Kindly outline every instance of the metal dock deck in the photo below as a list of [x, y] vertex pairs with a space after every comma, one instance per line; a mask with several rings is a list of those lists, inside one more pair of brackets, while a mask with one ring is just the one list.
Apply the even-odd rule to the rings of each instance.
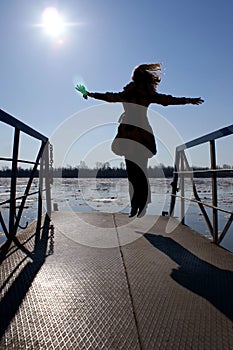
[[13, 244], [6, 243], [1, 249], [0, 257], [1, 261], [0, 326], [1, 337], [0, 349], [75, 349], [79, 350], [120, 349], [149, 349], [233, 349], [233, 254], [212, 243], [186, 226], [178, 224], [173, 218], [147, 216], [141, 219], [129, 219], [126, 215], [120, 214], [88, 213], [70, 213], [54, 212], [52, 217], [53, 231], [46, 216], [40, 230], [36, 230], [36, 222], [17, 236], [23, 245], [32, 254], [27, 254]]

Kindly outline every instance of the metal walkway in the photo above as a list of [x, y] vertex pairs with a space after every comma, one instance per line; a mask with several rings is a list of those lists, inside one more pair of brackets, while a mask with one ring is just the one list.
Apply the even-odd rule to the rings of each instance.
[[36, 229], [36, 223], [17, 236], [27, 250], [23, 251], [14, 245], [7, 244], [1, 247], [0, 299], [0, 349], [75, 349], [79, 350], [120, 349], [132, 350], [141, 349], [149, 350], [154, 349], [233, 349], [233, 254], [217, 246], [184, 225], [180, 225], [172, 218], [147, 216], [141, 219], [130, 219], [124, 214], [82, 213], [68, 213], [54, 212], [52, 219], [54, 233], [46, 216], [40, 231]]

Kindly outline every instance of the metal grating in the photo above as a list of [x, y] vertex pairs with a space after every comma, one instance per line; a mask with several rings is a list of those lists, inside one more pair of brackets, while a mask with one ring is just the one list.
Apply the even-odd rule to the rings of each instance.
[[[126, 350], [149, 349], [233, 349], [233, 255], [214, 245], [185, 226], [180, 225], [170, 234], [165, 233], [169, 218], [163, 217], [158, 219], [147, 217], [142, 220], [130, 221], [125, 215], [97, 214], [78, 214], [86, 222], [92, 220], [98, 224], [98, 230], [115, 226], [116, 241], [123, 242], [121, 247], [115, 246], [111, 248], [97, 248], [83, 245], [69, 238], [58, 229], [60, 221], [66, 222], [68, 231], [71, 214], [56, 212], [53, 217], [55, 228], [54, 242], [50, 224], [44, 224], [44, 229], [36, 233], [36, 225], [30, 227], [18, 236], [20, 240], [33, 254], [29, 257], [19, 249], [11, 246], [6, 249], [1, 248], [0, 328], [1, 334], [0, 349], [56, 349], [99, 350], [122, 349]], [[127, 240], [125, 236], [127, 232], [131, 238], [132, 232], [139, 237], [126, 244]], [[86, 234], [81, 224], [76, 227], [77, 233]], [[151, 229], [143, 231], [147, 222]]]
[[[5, 320], [1, 328], [7, 327], [6, 320], [9, 324], [0, 344], [1, 349], [125, 349], [139, 349], [137, 332], [120, 253], [118, 248], [104, 249], [86, 247], [72, 241], [55, 229], [54, 254], [43, 258], [40, 254], [43, 249], [37, 250], [33, 261], [18, 250], [11, 254], [3, 261], [2, 266], [1, 282], [7, 279], [12, 270], [16, 271], [7, 282], [1, 296], [1, 319]], [[28, 240], [28, 233], [31, 237], [26, 247], [31, 249], [35, 241], [34, 235], [26, 231], [23, 235]], [[12, 247], [11, 252], [16, 249]], [[48, 243], [46, 247], [48, 252]]]

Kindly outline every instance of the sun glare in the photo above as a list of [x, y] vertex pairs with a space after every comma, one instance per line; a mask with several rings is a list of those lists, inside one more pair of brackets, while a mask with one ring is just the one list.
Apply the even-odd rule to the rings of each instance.
[[43, 23], [43, 27], [44, 27], [46, 31], [50, 36], [57, 37], [64, 31], [65, 26], [65, 22], [64, 22], [62, 17], [59, 13], [56, 8], [52, 7], [49, 7], [44, 10], [42, 15]]

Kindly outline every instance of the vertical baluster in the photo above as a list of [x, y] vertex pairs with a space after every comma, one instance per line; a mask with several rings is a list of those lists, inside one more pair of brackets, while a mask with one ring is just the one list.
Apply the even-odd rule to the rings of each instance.
[[15, 128], [14, 138], [13, 151], [12, 161], [11, 178], [11, 182], [10, 203], [9, 224], [9, 234], [11, 235], [15, 235], [16, 233], [16, 229], [14, 226], [16, 210], [16, 195], [17, 175], [17, 170], [18, 156], [19, 148], [20, 130], [17, 128]]
[[172, 187], [172, 192], [170, 204], [170, 208], [169, 215], [172, 216], [174, 215], [174, 211], [176, 202], [176, 196], [178, 184], [178, 174], [179, 168], [180, 154], [181, 153], [176, 150], [175, 158], [174, 169], [173, 180], [171, 185]]
[[[217, 175], [215, 171], [213, 172], [212, 173], [212, 205], [215, 207], [217, 207], [218, 203], [217, 196]], [[213, 239], [214, 243], [217, 243], [218, 241], [218, 213], [217, 209], [213, 208], [212, 212], [213, 218]], [[210, 155], [211, 165], [211, 169], [215, 170], [216, 168], [216, 157], [215, 140], [211, 140], [210, 143]]]
[[[39, 236], [41, 225], [42, 207], [43, 186], [44, 167], [44, 165], [43, 152], [40, 161], [39, 181], [39, 186], [38, 201], [37, 218], [37, 238], [38, 240]], [[44, 146], [42, 143], [42, 148], [44, 151]]]
[[185, 202], [184, 198], [185, 194], [184, 185], [184, 151], [182, 151], [180, 159], [181, 163], [180, 169], [181, 171], [180, 178], [181, 196], [181, 220], [182, 224], [185, 224]]
[[51, 196], [50, 179], [50, 161], [49, 163], [50, 155], [50, 145], [48, 141], [45, 148], [44, 156], [45, 168], [45, 180], [46, 194], [46, 198], [47, 214], [50, 218], [51, 214]]

